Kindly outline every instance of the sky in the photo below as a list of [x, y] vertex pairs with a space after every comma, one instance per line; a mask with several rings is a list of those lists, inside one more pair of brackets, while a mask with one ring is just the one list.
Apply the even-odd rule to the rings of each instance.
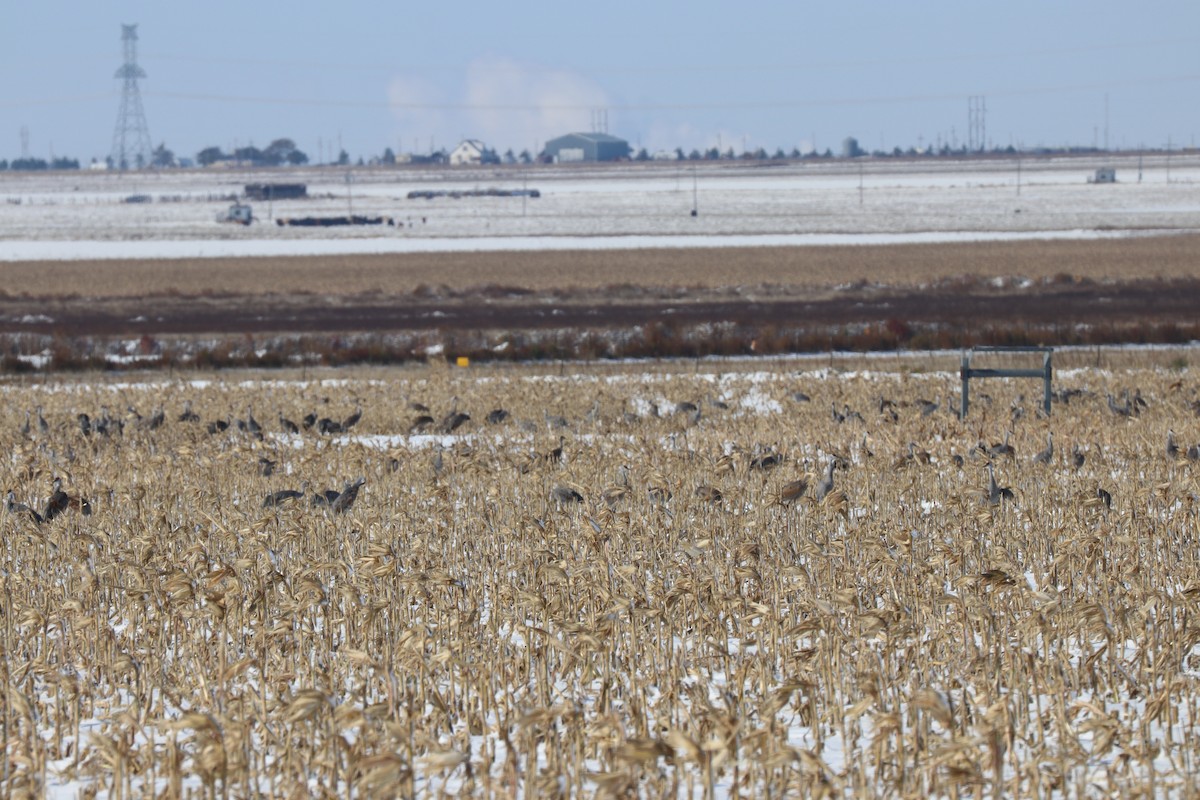
[[187, 157], [210, 145], [228, 150], [288, 137], [315, 162], [331, 161], [342, 148], [355, 160], [392, 151], [426, 153], [472, 137], [499, 151], [538, 151], [547, 139], [573, 131], [605, 130], [649, 151], [691, 149], [837, 150], [852, 135], [868, 150], [963, 144], [982, 133], [989, 147], [1109, 146], [1115, 148], [1194, 146], [1200, 127], [1200, 4], [1193, 0], [1063, 0], [890, 0], [649, 3], [645, 2], [480, 2], [388, 4], [358, 0], [270, 2], [91, 0], [0, 1], [7, 34], [0, 50], [0, 158], [68, 156], [87, 162], [110, 154], [121, 96], [121, 24], [138, 24], [138, 62], [148, 76], [138, 82], [151, 140]]

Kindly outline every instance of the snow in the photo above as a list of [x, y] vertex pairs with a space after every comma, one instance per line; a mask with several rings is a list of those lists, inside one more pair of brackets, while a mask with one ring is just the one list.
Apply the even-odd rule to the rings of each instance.
[[[1164, 162], [1147, 156], [1140, 182], [1135, 155], [1098, 159], [1024, 160], [1019, 188], [1015, 160], [808, 162], [764, 168], [750, 163], [629, 165], [606, 169], [532, 167], [482, 170], [360, 169], [348, 190], [343, 174], [315, 168], [293, 172], [198, 170], [123, 175], [116, 173], [0, 173], [0, 261], [150, 258], [181, 258], [635, 248], [832, 246], [1040, 239], [1102, 239], [1189, 232], [1200, 230], [1200, 202], [1194, 188], [1200, 180], [1200, 156], [1174, 155], [1168, 183]], [[214, 222], [246, 183], [282, 180], [308, 183], [309, 199], [253, 204], [258, 222], [248, 227]], [[477, 197], [407, 200], [410, 189], [523, 188], [539, 188], [540, 199]], [[393, 218], [396, 226], [278, 227], [272, 221], [293, 216], [343, 215], [349, 213]], [[1117, 167], [1118, 184], [1087, 185], [1085, 177], [1100, 165]], [[130, 194], [149, 194], [151, 204], [121, 203]]]
[[24, 261], [158, 259], [387, 254], [456, 252], [492, 252], [774, 247], [916, 244], [959, 242], [1127, 238], [1139, 234], [1123, 231], [1076, 230], [1072, 231], [1009, 232], [974, 231], [874, 234], [821, 234], [629, 236], [532, 236], [408, 239], [341, 239], [205, 241], [0, 241], [0, 261]]

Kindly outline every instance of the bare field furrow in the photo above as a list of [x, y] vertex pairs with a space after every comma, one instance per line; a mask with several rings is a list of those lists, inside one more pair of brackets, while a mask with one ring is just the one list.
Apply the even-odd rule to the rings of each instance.
[[486, 287], [509, 287], [530, 291], [595, 291], [617, 286], [717, 289], [725, 287], [775, 285], [814, 290], [858, 281], [908, 287], [959, 277], [1023, 276], [1036, 281], [1062, 275], [1101, 281], [1118, 281], [1142, 278], [1200, 278], [1200, 237], [1181, 235], [1107, 240], [954, 243], [913, 245], [673, 250], [452, 253], [304, 257], [218, 258], [147, 261], [12, 262], [0, 266], [10, 295], [34, 297], [136, 297], [162, 295], [262, 295], [280, 293], [310, 293], [320, 295], [409, 294], [431, 286], [466, 292]]

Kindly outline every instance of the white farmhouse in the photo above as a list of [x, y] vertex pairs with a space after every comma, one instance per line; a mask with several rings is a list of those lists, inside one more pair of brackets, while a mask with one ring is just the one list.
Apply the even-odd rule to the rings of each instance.
[[459, 143], [450, 154], [448, 162], [452, 165], [478, 165], [483, 163], [486, 151], [485, 144], [478, 140], [467, 139]]

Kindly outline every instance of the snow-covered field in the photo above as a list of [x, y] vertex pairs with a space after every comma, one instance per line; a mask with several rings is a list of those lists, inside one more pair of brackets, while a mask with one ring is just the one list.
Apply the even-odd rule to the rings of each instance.
[[[424, 252], [428, 251], [801, 245], [1117, 236], [1200, 231], [1200, 155], [1175, 156], [957, 161], [804, 162], [783, 165], [660, 163], [602, 168], [526, 167], [449, 169], [311, 168], [291, 172], [195, 170], [154, 173], [0, 173], [0, 261], [86, 258], [181, 257]], [[256, 223], [247, 227], [215, 222], [248, 182], [306, 182], [309, 199], [253, 204]], [[276, 218], [350, 214], [391, 217], [396, 226], [301, 228], [276, 226]], [[498, 197], [406, 199], [411, 190], [468, 190], [537, 188], [540, 198]], [[1098, 166], [1116, 166], [1118, 183], [1094, 186], [1086, 181]], [[125, 203], [133, 195], [148, 195], [151, 202]]]

